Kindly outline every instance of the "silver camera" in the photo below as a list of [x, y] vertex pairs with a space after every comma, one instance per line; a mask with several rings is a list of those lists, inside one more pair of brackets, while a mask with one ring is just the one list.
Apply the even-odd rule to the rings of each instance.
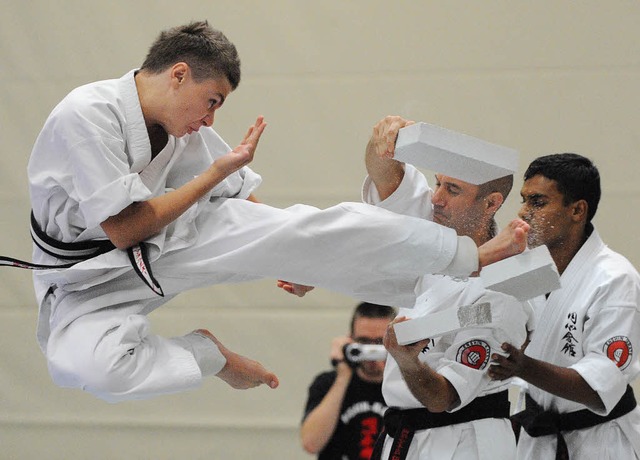
[[351, 343], [344, 346], [343, 353], [346, 361], [351, 365], [356, 365], [364, 361], [384, 361], [388, 355], [384, 345]]

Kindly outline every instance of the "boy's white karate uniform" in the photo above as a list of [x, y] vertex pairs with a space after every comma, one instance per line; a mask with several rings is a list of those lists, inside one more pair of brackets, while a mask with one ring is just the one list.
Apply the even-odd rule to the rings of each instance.
[[[360, 203], [343, 203], [323, 211], [300, 205], [282, 210], [245, 200], [261, 181], [259, 176], [246, 167], [234, 173], [169, 226], [148, 240], [152, 270], [166, 296], [159, 299], [134, 273], [125, 251], [114, 250], [66, 269], [34, 272], [34, 285], [40, 307], [38, 337], [54, 380], [62, 386], [79, 387], [110, 401], [145, 397], [192, 388], [200, 383], [203, 371], [215, 375], [226, 362], [212, 342], [188, 336], [168, 339], [150, 334], [146, 315], [181, 291], [205, 285], [271, 278], [328, 288], [365, 300], [380, 303], [413, 304], [416, 278], [425, 273], [469, 273], [477, 268], [477, 251], [469, 238], [458, 238], [453, 231], [422, 220], [404, 217]], [[176, 189], [206, 169], [214, 160], [231, 149], [210, 127], [178, 139], [170, 136], [167, 146], [152, 161], [150, 145], [132, 70], [120, 79], [97, 82], [75, 89], [53, 110], [35, 144], [28, 168], [32, 206], [36, 220], [48, 236], [67, 243], [107, 238], [99, 223], [130, 205]], [[34, 247], [34, 262], [52, 265], [63, 262]]]

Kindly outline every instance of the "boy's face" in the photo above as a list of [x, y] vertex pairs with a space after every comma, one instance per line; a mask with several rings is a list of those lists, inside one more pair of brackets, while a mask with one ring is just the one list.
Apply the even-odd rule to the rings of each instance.
[[169, 134], [179, 137], [198, 131], [203, 126], [211, 126], [214, 121], [214, 114], [222, 105], [232, 90], [231, 86], [226, 78], [208, 79], [197, 82], [191, 77], [191, 72], [188, 72], [176, 79], [173, 86], [171, 105], [171, 109], [167, 116], [168, 121], [164, 127]]

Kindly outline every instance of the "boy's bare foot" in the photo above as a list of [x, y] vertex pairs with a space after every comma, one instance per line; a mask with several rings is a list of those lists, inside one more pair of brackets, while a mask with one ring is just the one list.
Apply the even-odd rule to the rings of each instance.
[[227, 361], [224, 367], [215, 375], [235, 389], [247, 389], [256, 387], [265, 384], [272, 388], [278, 388], [279, 381], [275, 374], [266, 370], [259, 362], [233, 352], [228, 349], [209, 331], [205, 329], [199, 329], [194, 331], [211, 339], [217, 346]]
[[523, 252], [527, 246], [527, 235], [530, 228], [528, 224], [520, 219], [515, 219], [496, 236], [478, 248], [479, 264], [481, 268], [485, 266]]

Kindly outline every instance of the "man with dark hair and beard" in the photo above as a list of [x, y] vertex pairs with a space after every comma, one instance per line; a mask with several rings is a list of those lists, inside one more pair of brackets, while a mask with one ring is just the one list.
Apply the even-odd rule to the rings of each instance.
[[303, 447], [307, 452], [318, 455], [319, 460], [341, 459], [356, 460], [369, 459], [376, 439], [382, 428], [382, 417], [386, 408], [381, 390], [384, 366], [384, 360], [363, 360], [355, 366], [345, 359], [344, 348], [347, 344], [377, 345], [382, 346], [383, 337], [388, 324], [395, 316], [396, 312], [393, 307], [364, 302], [356, 307], [352, 316], [350, 332], [349, 336], [335, 337], [331, 344], [330, 358], [335, 370], [322, 373], [316, 376], [310, 387], [304, 415], [300, 431], [300, 436]]
[[531, 460], [555, 458], [588, 460], [640, 458], [640, 412], [629, 384], [640, 374], [640, 361], [636, 352], [640, 347], [640, 275], [627, 259], [606, 246], [592, 223], [601, 196], [600, 177], [597, 167], [588, 159], [573, 152], [539, 157], [530, 164], [524, 176], [520, 217], [530, 224], [529, 247], [546, 244], [560, 274], [561, 288], [533, 300], [537, 328], [524, 352], [517, 344], [504, 343], [503, 348], [508, 357], [496, 353], [489, 374], [499, 380], [516, 376], [527, 382], [526, 410], [513, 418], [521, 426], [517, 458]]

